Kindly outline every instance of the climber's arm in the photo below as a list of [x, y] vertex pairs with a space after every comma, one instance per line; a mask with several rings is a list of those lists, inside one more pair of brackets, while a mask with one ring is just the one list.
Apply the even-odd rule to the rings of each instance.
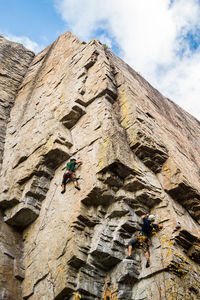
[[157, 224], [153, 224], [153, 228], [157, 233], [160, 229], [161, 231], [163, 227], [163, 224], [159, 223]]
[[83, 163], [81, 162], [83, 161], [79, 160], [76, 162], [77, 166], [77, 167], [81, 165]]
[[146, 215], [142, 215], [141, 218], [144, 219], [142, 218], [146, 218], [150, 215], [148, 214], [144, 214]]

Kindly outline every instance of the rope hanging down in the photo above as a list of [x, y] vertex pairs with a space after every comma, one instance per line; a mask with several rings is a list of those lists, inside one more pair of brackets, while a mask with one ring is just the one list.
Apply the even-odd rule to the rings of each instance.
[[45, 213], [43, 217], [40, 225], [36, 235], [35, 239], [33, 243], [34, 246], [32, 248], [32, 244], [30, 248], [31, 249], [29, 249], [24, 257], [24, 258], [32, 252], [34, 248], [35, 245], [36, 247], [36, 243], [39, 233], [43, 226], [44, 221], [46, 217], [46, 215], [49, 209], [55, 194], [58, 186], [55, 182], [55, 184], [56, 186], [53, 194], [47, 206], [46, 208], [45, 206]]

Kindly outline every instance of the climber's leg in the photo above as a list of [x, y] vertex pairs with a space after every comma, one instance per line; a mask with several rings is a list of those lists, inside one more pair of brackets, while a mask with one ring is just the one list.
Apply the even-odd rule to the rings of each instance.
[[75, 174], [73, 174], [72, 177], [71, 177], [74, 184], [74, 187], [78, 190], [80, 190], [80, 188], [78, 184], [78, 181]]
[[62, 188], [61, 192], [62, 194], [65, 193], [65, 184], [62, 184]]
[[147, 252], [145, 252], [146, 259], [147, 259], [146, 263], [146, 267], [147, 269], [150, 265], [150, 255], [148, 250]]
[[132, 250], [133, 246], [137, 243], [137, 237], [133, 237], [128, 243], [128, 256], [125, 258], [130, 259], [132, 259]]
[[148, 238], [147, 239], [144, 243], [143, 248], [145, 252], [145, 256], [147, 261], [146, 262], [146, 267], [147, 269], [150, 265], [150, 253], [149, 246], [150, 242]]
[[128, 256], [131, 257], [132, 251], [132, 247], [133, 249], [132, 245], [129, 245], [128, 248]]
[[74, 181], [74, 185], [77, 190], [80, 190], [80, 187], [78, 185], [78, 181], [76, 181], [78, 180]]
[[69, 176], [68, 173], [64, 173], [63, 175], [62, 186], [61, 184], [62, 188], [61, 193], [64, 193], [65, 192], [65, 188], [66, 184], [69, 180]]

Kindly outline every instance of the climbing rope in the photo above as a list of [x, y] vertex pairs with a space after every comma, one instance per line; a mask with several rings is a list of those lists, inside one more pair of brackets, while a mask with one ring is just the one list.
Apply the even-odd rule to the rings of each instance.
[[[160, 287], [157, 281], [156, 282], [155, 276], [151, 276], [153, 277], [153, 280], [156, 286], [157, 286], [159, 298], [161, 300], [162, 298], [161, 285]], [[164, 293], [165, 299], [167, 300], [166, 289], [166, 284], [165, 280], [166, 282], [165, 274], [166, 273], [162, 272], [163, 273], [163, 277]], [[163, 257], [162, 250], [162, 246], [161, 249], [161, 261], [163, 269], [163, 270], [165, 269], [164, 266]], [[153, 273], [151, 265], [149, 267], [151, 271], [151, 275], [153, 275]], [[160, 244], [161, 244], [160, 238], [159, 234], [158, 237]], [[149, 246], [150, 248], [150, 245]], [[150, 254], [150, 251], [149, 252]]]
[[53, 275], [50, 268], [49, 264], [48, 263], [49, 271], [49, 278], [47, 278], [47, 280], [51, 285], [52, 286], [53, 300], [55, 300], [55, 291], [56, 283], [56, 279], [54, 279]]
[[[55, 194], [58, 186], [55, 182], [56, 187], [52, 196], [49, 202], [47, 207], [45, 207], [45, 213], [43, 217], [40, 225], [36, 235], [35, 239], [33, 243], [34, 246], [36, 246], [36, 243], [39, 233], [43, 226], [44, 221], [46, 217], [46, 215], [49, 209]], [[32, 244], [30, 248], [31, 249], [29, 249], [24, 257], [24, 259], [33, 251], [34, 247], [32, 247]]]
[[[161, 255], [161, 261], [163, 269], [164, 271], [165, 269], [164, 264], [164, 260], [163, 256], [162, 247], [160, 236], [158, 234], [158, 238], [161, 246], [160, 250], [161, 248], [161, 253], [160, 251]], [[166, 281], [165, 272], [162, 272], [163, 276], [164, 291], [165, 295], [165, 299], [167, 300], [166, 287]]]

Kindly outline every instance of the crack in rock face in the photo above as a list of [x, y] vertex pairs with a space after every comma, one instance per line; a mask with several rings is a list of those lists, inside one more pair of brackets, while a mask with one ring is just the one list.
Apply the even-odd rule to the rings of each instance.
[[[138, 299], [199, 299], [200, 295], [200, 185], [198, 161], [200, 161], [200, 126], [197, 120], [163, 96], [136, 72], [102, 45], [100, 41], [92, 40], [87, 44], [82, 42], [68, 31], [36, 56], [19, 44], [7, 41], [0, 35], [0, 121], [1, 185], [0, 207], [0, 299], [56, 300], [73, 299], [120, 299], [125, 300]], [[156, 216], [152, 226], [157, 229], [142, 242], [132, 243], [131, 256], [127, 258], [130, 240], [142, 241], [138, 236], [144, 236], [143, 225], [149, 214]], [[73, 157], [82, 162], [65, 186], [65, 193], [61, 193], [61, 187], [66, 164]], [[77, 177], [80, 190], [74, 188]], [[150, 256], [149, 267], [146, 260]], [[162, 224], [157, 228], [155, 224]]]

